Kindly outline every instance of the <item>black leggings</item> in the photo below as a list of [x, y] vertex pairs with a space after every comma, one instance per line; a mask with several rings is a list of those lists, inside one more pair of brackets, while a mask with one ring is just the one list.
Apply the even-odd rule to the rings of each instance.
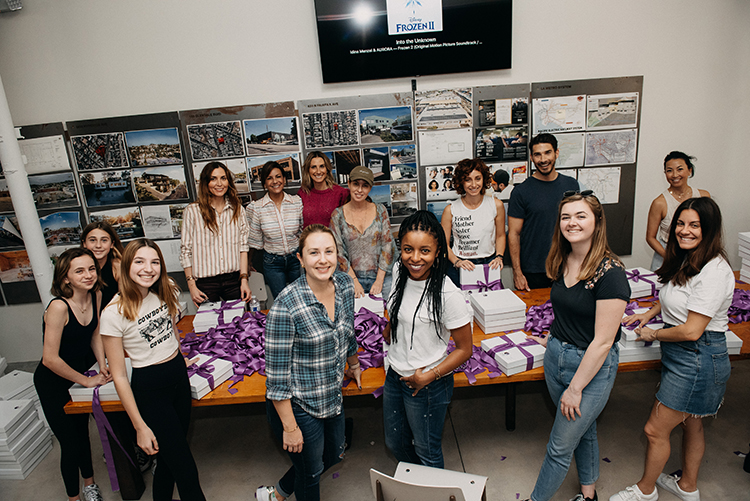
[[73, 383], [58, 376], [40, 364], [34, 375], [34, 382], [44, 414], [51, 429], [60, 444], [60, 468], [68, 498], [79, 495], [80, 485], [79, 473], [84, 479], [93, 477], [93, 470], [88, 425], [89, 414], [69, 415], [65, 413], [64, 406], [70, 399], [68, 389]]
[[157, 365], [133, 369], [131, 386], [140, 414], [155, 436], [158, 443], [157, 465], [154, 476], [152, 496], [154, 501], [172, 501], [175, 482], [182, 501], [206, 501], [200, 486], [197, 467], [187, 441], [192, 401], [189, 382], [184, 358], [179, 354], [171, 360]]

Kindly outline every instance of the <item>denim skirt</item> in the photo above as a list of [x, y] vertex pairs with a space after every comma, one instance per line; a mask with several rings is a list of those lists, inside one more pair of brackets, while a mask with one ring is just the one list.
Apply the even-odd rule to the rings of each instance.
[[[705, 331], [697, 341], [661, 342], [662, 364], [661, 382], [656, 397], [662, 404], [676, 411], [686, 413], [696, 417], [715, 415], [722, 403], [731, 369], [726, 343], [726, 338], [724, 332]], [[671, 327], [665, 324], [664, 328]]]

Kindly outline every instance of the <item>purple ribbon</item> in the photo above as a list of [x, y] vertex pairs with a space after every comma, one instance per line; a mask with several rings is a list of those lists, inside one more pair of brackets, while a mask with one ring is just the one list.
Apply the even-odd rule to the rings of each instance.
[[541, 305], [535, 306], [531, 306], [528, 310], [526, 316], [526, 322], [523, 330], [542, 336], [544, 332], [548, 332], [554, 319], [554, 314], [551, 302], [549, 300]]
[[484, 271], [485, 281], [477, 280], [475, 284], [461, 284], [461, 290], [478, 290], [478, 292], [485, 292], [493, 290], [502, 290], [503, 288], [502, 280], [500, 279], [494, 281], [490, 281], [489, 276], [490, 268], [488, 263], [483, 265], [476, 265], [478, 266], [482, 266]]
[[[500, 376], [502, 372], [494, 358], [490, 356], [478, 346], [472, 345], [472, 354], [468, 360], [454, 370], [454, 372], [461, 372], [465, 374], [470, 385], [476, 384], [476, 376], [487, 370], [490, 378], [494, 378]], [[450, 339], [447, 351], [449, 354], [455, 349], [455, 343]]]
[[212, 311], [218, 313], [218, 325], [224, 325], [225, 323], [223, 317], [223, 312], [234, 309], [236, 308], [232, 308], [242, 301], [240, 300], [236, 300], [232, 301], [228, 301], [222, 302], [221, 306], [217, 309], [213, 309]]
[[[125, 456], [135, 469], [135, 464], [118, 439], [113, 430], [102, 408], [99, 396], [99, 385], [93, 389], [92, 408], [95, 421], [101, 440], [112, 490], [116, 492], [120, 490], [119, 483], [115, 467], [111, 444], [108, 437], [111, 435], [115, 442], [120, 448]], [[89, 377], [97, 375], [96, 371], [90, 370], [83, 374]]]
[[650, 284], [651, 288], [651, 296], [657, 296], [656, 284], [655, 282], [646, 278], [647, 276], [651, 277], [655, 277], [657, 275], [655, 273], [645, 274], [641, 274], [636, 268], [631, 271], [625, 271], [627, 279], [636, 283], [642, 281]]
[[201, 377], [205, 378], [208, 382], [210, 389], [214, 390], [215, 382], [212, 373], [216, 368], [210, 364], [219, 358], [214, 356], [202, 364], [194, 364], [187, 367], [187, 372], [189, 379], [192, 375], [196, 374]]
[[750, 291], [741, 289], [735, 289], [733, 295], [733, 299], [728, 311], [729, 318], [729, 322], [734, 323], [750, 322]]
[[358, 356], [362, 371], [372, 367], [379, 367], [383, 366], [384, 353], [383, 352], [383, 339], [382, 334], [384, 329], [389, 321], [366, 308], [362, 307], [355, 315], [354, 322], [354, 327], [357, 343], [363, 350], [358, 353]]
[[516, 347], [523, 354], [526, 359], [526, 371], [533, 369], [534, 360], [534, 356], [523, 348], [525, 346], [539, 345], [536, 341], [530, 338], [526, 338], [526, 340], [520, 343], [516, 343], [506, 336], [502, 336], [498, 338], [503, 342], [495, 346], [486, 352], [493, 357], [498, 353]]

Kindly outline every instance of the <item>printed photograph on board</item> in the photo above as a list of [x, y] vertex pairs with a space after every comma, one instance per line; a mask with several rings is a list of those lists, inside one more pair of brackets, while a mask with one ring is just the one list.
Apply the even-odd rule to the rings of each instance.
[[247, 169], [252, 191], [261, 191], [265, 190], [260, 180], [260, 174], [265, 163], [271, 161], [277, 162], [281, 167], [286, 180], [286, 187], [299, 187], [301, 182], [299, 153], [294, 153], [290, 155], [274, 155], [258, 157], [251, 157], [246, 159]]
[[373, 172], [374, 180], [377, 181], [390, 180], [389, 154], [388, 147], [382, 147], [380, 148], [367, 148], [363, 149], [364, 164], [363, 165], [367, 167]]
[[182, 214], [187, 204], [177, 204], [173, 205], [157, 205], [145, 206], [140, 208], [145, 236], [152, 239], [167, 239], [178, 238], [181, 236], [182, 218]]
[[336, 178], [339, 185], [347, 185], [349, 178], [349, 174], [354, 167], [362, 164], [360, 156], [360, 149], [354, 149], [352, 150], [345, 150], [335, 151], [334, 154], [336, 169]]
[[120, 171], [88, 172], [80, 175], [81, 182], [87, 207], [93, 207], [126, 204], [131, 204], [135, 202], [135, 196], [132, 189], [131, 178], [131, 172], [128, 170]]
[[5, 283], [9, 283], [30, 281], [34, 281], [34, 276], [28, 255], [26, 250], [0, 252], [0, 282]]
[[416, 179], [417, 175], [417, 163], [400, 163], [391, 165], [391, 170], [390, 174], [392, 180], [411, 179]]
[[369, 109], [363, 109], [358, 111], [358, 120], [361, 139], [361, 144], [368, 144], [385, 142], [404, 141], [413, 141], [411, 106], [403, 106], [401, 107], [393, 107]]
[[37, 209], [43, 209], [58, 208], [79, 206], [79, 203], [72, 171], [60, 173], [32, 176], [28, 176], [28, 180], [34, 199]]
[[587, 96], [587, 129], [602, 128], [625, 128], [636, 127], [637, 123], [638, 100], [639, 92], [632, 93], [593, 95]]
[[458, 198], [457, 192], [453, 189], [452, 182], [454, 167], [453, 165], [445, 165], [441, 166], [431, 166], [425, 168], [426, 192], [426, 198], [428, 201], [439, 200], [449, 200]]
[[84, 135], [70, 137], [76, 162], [79, 171], [86, 170], [117, 169], [129, 166], [124, 139], [124, 134], [121, 132], [112, 133]]
[[377, 204], [383, 204], [386, 208], [389, 215], [392, 215], [391, 208], [391, 195], [390, 186], [386, 184], [381, 185], [377, 185], [373, 186], [371, 190], [369, 195], [372, 201]]
[[418, 130], [451, 129], [449, 128], [471, 127], [473, 110], [472, 105], [472, 88], [449, 89], [425, 91], [417, 91], [415, 97], [416, 126]]
[[416, 146], [413, 144], [407, 144], [405, 145], [397, 145], [389, 147], [390, 153], [390, 164], [411, 163], [416, 163]]
[[481, 129], [477, 129], [475, 145], [476, 153], [476, 157], [484, 159], [488, 161], [502, 161], [525, 160], [528, 158], [528, 132], [526, 126], [508, 126], [504, 127], [498, 127]]
[[511, 124], [528, 124], [528, 98], [522, 97], [524, 98], [512, 98], [511, 111]]
[[240, 121], [222, 122], [191, 125], [187, 125], [188, 136], [192, 157], [194, 161], [244, 156], [243, 136]]
[[11, 220], [11, 216], [0, 216], [0, 248], [9, 248], [23, 246], [23, 240], [16, 226]]
[[80, 245], [80, 235], [82, 231], [79, 212], [57, 212], [40, 218], [40, 223], [47, 246], [58, 245]]
[[140, 212], [138, 207], [128, 207], [90, 213], [90, 221], [93, 222], [103, 221], [109, 223], [118, 235], [121, 240], [128, 240], [145, 236]]
[[302, 119], [305, 138], [305, 146], [308, 150], [328, 147], [357, 145], [359, 143], [357, 123], [357, 114], [356, 110], [335, 111], [303, 114]]
[[6, 180], [4, 178], [0, 178], [0, 212], [12, 212], [14, 209], [12, 203], [9, 189], [8, 189]]
[[52, 259], [53, 266], [56, 264], [61, 254], [67, 250], [78, 247], [79, 246], [73, 245], [60, 245], [56, 246], [51, 246], [47, 248], [51, 261]]
[[169, 167], [157, 167], [135, 168], [132, 171], [132, 178], [137, 198], [139, 203], [169, 200], [176, 200], [187, 199], [188, 195], [185, 177], [184, 167], [181, 165]]
[[155, 129], [125, 132], [125, 136], [132, 165], [136, 167], [177, 164], [183, 163], [178, 131], [177, 128], [164, 128], [162, 129]]
[[[232, 176], [238, 194], [245, 194], [250, 192], [250, 185], [246, 168], [247, 164], [245, 158], [221, 160], [220, 162], [228, 168]], [[200, 175], [203, 169], [208, 162], [197, 162], [192, 164], [193, 173], [195, 182], [196, 192], [197, 194], [200, 180]]]
[[418, 210], [417, 197], [417, 183], [413, 182], [408, 183], [399, 183], [390, 185], [392, 206], [392, 216], [409, 216]]
[[274, 154], [299, 151], [298, 126], [297, 117], [285, 117], [281, 118], [269, 118], [243, 121], [245, 136], [246, 147], [248, 156]]

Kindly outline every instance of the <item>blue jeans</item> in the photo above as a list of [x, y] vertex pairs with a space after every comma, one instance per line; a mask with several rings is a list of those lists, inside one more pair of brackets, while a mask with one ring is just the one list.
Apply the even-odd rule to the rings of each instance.
[[[377, 277], [377, 272], [371, 273], [359, 273], [355, 271], [358, 280], [362, 286], [366, 294], [368, 294]], [[381, 294], [383, 299], [387, 301], [388, 299], [392, 283], [392, 275], [390, 271], [384, 276], [383, 286]]]
[[274, 298], [278, 297], [279, 293], [290, 283], [296, 280], [300, 275], [300, 263], [297, 257], [297, 248], [287, 255], [278, 255], [269, 253], [264, 251], [263, 261], [264, 269], [264, 278], [272, 292]]
[[598, 372], [583, 390], [580, 406], [581, 416], [569, 421], [562, 414], [560, 408], [560, 398], [569, 385], [578, 368], [585, 353], [583, 349], [550, 336], [544, 359], [545, 380], [552, 400], [556, 405], [556, 414], [545, 457], [531, 499], [535, 501], [546, 501], [552, 498], [566, 477], [573, 455], [575, 456], [580, 485], [593, 485], [599, 477], [599, 452], [596, 428], [596, 420], [606, 404], [615, 381], [619, 360], [619, 350], [618, 343], [614, 343]]
[[452, 373], [435, 381], [419, 391], [416, 396], [412, 396], [414, 390], [407, 387], [398, 374], [390, 368], [385, 379], [383, 398], [385, 444], [398, 460], [442, 469], [444, 465], [441, 442], [446, 412], [452, 396], [454, 384]]
[[[345, 444], [345, 420], [343, 411], [337, 416], [321, 419], [312, 417], [297, 404], [291, 403], [297, 424], [302, 432], [304, 443], [301, 453], [287, 453], [292, 461], [292, 466], [274, 487], [281, 496], [288, 498], [294, 493], [298, 501], [318, 501], [320, 497], [319, 483], [321, 475], [332, 466], [340, 462], [344, 458]], [[283, 426], [274, 406], [272, 400], [267, 400], [267, 416], [272, 430], [278, 439], [283, 443]]]

